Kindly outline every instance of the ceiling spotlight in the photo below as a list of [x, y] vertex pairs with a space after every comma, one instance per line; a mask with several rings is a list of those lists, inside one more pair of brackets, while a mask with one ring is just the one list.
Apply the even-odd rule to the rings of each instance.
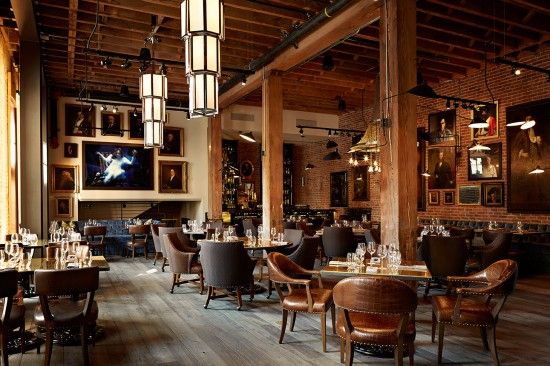
[[303, 128], [300, 128], [299, 132], [301, 137], [303, 138], [304, 137], [304, 133]]
[[117, 106], [113, 106], [112, 112], [114, 113], [118, 113], [118, 107]]
[[244, 133], [245, 132], [240, 132], [239, 135], [241, 138], [247, 141], [255, 143], [256, 141], [251, 131], [248, 132]]
[[344, 111], [346, 110], [347, 106], [347, 105], [344, 99], [340, 98], [338, 102], [338, 110], [343, 112]]
[[328, 136], [331, 136], [332, 132], [329, 128], [328, 132]]
[[305, 168], [306, 171], [315, 168], [315, 166], [313, 164], [309, 163], [308, 163]]
[[128, 70], [132, 65], [131, 61], [130, 60], [126, 58], [127, 59], [125, 59], [121, 62], [120, 67], [125, 70]]
[[464, 101], [461, 106], [463, 109], [468, 109], [468, 106]]
[[168, 72], [166, 65], [163, 63], [160, 68], [159, 70], [162, 75], [167, 75], [167, 70]]
[[338, 147], [338, 145], [335, 141], [331, 140], [329, 140], [326, 145], [326, 148], [329, 149]]
[[107, 106], [106, 105], [102, 105], [100, 109], [102, 111], [106, 111], [107, 110]]
[[143, 61], [150, 61], [151, 59], [151, 52], [149, 48], [143, 47], [140, 50], [140, 52], [139, 59]]
[[133, 116], [135, 117], [139, 116], [138, 115], [137, 107], [135, 107], [133, 111]]
[[108, 56], [100, 60], [100, 66], [102, 66], [104, 68], [109, 68], [112, 64], [112, 60]]
[[451, 103], [449, 99], [447, 99], [446, 104], [446, 109], [449, 110], [451, 106]]
[[333, 135], [336, 136], [338, 135], [338, 131], [334, 131]]
[[323, 57], [323, 63], [322, 68], [327, 71], [330, 71], [334, 69], [334, 62], [331, 53], [326, 53]]
[[513, 68], [512, 70], [512, 74], [516, 76], [522, 75], [521, 74], [521, 69], [517, 68]]
[[246, 75], [243, 74], [242, 78], [241, 79], [241, 85], [244, 86], [245, 86], [247, 82], [247, 78]]
[[457, 101], [454, 102], [454, 107], [455, 109], [459, 108], [459, 102]]

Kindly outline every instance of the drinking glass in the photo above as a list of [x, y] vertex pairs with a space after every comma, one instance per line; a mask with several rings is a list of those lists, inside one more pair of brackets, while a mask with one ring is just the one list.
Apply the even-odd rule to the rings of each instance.
[[384, 259], [385, 259], [388, 253], [388, 249], [387, 245], [381, 244], [378, 246], [377, 253], [378, 255], [381, 259], [381, 266], [383, 266]]
[[215, 234], [214, 232], [215, 237], [215, 241], [218, 241], [219, 236], [220, 232], [219, 234], [219, 228], [215, 228]]
[[355, 253], [349, 252], [348, 254], [347, 252], [346, 262], [347, 260], [348, 267], [354, 267], [355, 265], [355, 261], [354, 259]]
[[235, 230], [233, 226], [229, 226], [228, 229], [228, 236], [234, 236], [235, 232]]
[[206, 229], [207, 231], [211, 228], [210, 223], [207, 223], [206, 225]]
[[522, 230], [522, 223], [523, 222], [519, 221], [517, 223], [517, 229], [520, 233]]
[[261, 224], [257, 226], [258, 234], [258, 238], [261, 239], [263, 238], [263, 225]]
[[11, 237], [11, 243], [15, 243], [18, 242], [18, 234], [16, 233], [12, 233], [10, 239]]
[[6, 259], [6, 254], [4, 250], [0, 250], [0, 266], [3, 266], [3, 263]]
[[187, 230], [187, 224], [182, 224], [182, 231], [186, 232]]
[[224, 230], [222, 235], [224, 243], [225, 242], [229, 240], [227, 240], [228, 238], [228, 231], [226, 230]]
[[371, 241], [369, 241], [367, 245], [367, 251], [369, 252], [371, 259], [376, 251], [376, 246], [375, 242]]
[[276, 240], [277, 230], [275, 227], [272, 227], [270, 232], [271, 234], [272, 239], [273, 241]]

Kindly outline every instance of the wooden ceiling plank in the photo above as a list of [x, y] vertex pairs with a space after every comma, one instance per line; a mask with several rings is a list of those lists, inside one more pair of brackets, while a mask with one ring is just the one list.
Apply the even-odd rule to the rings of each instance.
[[67, 48], [68, 52], [67, 59], [67, 77], [70, 83], [73, 81], [74, 71], [75, 48], [76, 38], [77, 21], [78, 9], [78, 0], [69, 0], [68, 25], [68, 44]]

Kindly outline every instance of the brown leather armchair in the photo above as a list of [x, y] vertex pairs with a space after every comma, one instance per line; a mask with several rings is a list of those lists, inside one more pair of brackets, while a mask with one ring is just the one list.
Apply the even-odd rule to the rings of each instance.
[[[441, 363], [445, 325], [480, 327], [481, 335], [485, 349], [490, 349], [493, 360], [496, 365], [500, 365], [498, 357], [496, 342], [496, 327], [498, 320], [498, 316], [507, 298], [514, 291], [518, 270], [517, 263], [509, 258], [495, 262], [485, 269], [469, 276], [448, 276], [449, 284], [456, 285], [456, 295], [432, 296], [432, 342], [435, 341], [436, 324], [438, 329], [438, 363]], [[487, 333], [489, 333], [490, 342], [487, 341]]]
[[159, 236], [159, 232], [158, 228], [160, 227], [164, 227], [167, 225], [165, 224], [151, 224], [151, 233], [155, 249], [155, 255], [153, 265], [156, 265], [156, 260], [162, 258], [162, 251]]
[[253, 271], [256, 263], [249, 256], [243, 245], [243, 241], [231, 242], [215, 242], [206, 240], [201, 242], [200, 255], [200, 259], [204, 275], [204, 283], [208, 286], [206, 303], [203, 308], [207, 308], [211, 299], [227, 295], [215, 296], [215, 288], [221, 288], [225, 289], [232, 288], [236, 288], [237, 302], [238, 305], [237, 310], [241, 310], [242, 304], [241, 290], [244, 286], [250, 288], [250, 300], [253, 300], [254, 292], [254, 282]]
[[361, 276], [347, 278], [339, 282], [333, 289], [334, 302], [338, 308], [337, 332], [341, 339], [341, 362], [344, 362], [344, 353], [346, 365], [351, 365], [353, 361], [354, 349], [353, 344], [359, 344], [392, 347], [394, 351], [395, 365], [402, 365], [404, 347], [408, 348], [410, 365], [414, 365], [414, 341], [416, 333], [414, 319], [414, 315], [417, 305], [417, 296], [415, 291], [402, 281], [384, 278], [374, 278]]
[[474, 251], [474, 255], [479, 259], [479, 264], [481, 269], [488, 267], [491, 264], [499, 260], [507, 258], [509, 252], [512, 244], [512, 233], [502, 231], [498, 231], [490, 234], [494, 234], [492, 242], [486, 246], [478, 249]]
[[451, 237], [445, 237], [429, 235], [424, 235], [420, 249], [421, 255], [433, 278], [427, 282], [424, 296], [428, 295], [432, 281], [440, 283], [445, 282], [448, 276], [464, 274], [468, 257], [468, 249], [463, 236]]
[[105, 255], [105, 244], [104, 242], [107, 231], [107, 226], [84, 226], [84, 235], [88, 245], [91, 251], [94, 252], [101, 253], [101, 255]]
[[9, 332], [17, 328], [19, 328], [21, 340], [21, 353], [24, 353], [25, 349], [24, 334], [25, 336], [25, 306], [23, 305], [13, 303], [13, 297], [17, 294], [18, 288], [18, 272], [12, 269], [0, 271], [0, 297], [3, 301], [2, 311], [0, 314], [0, 351], [2, 355], [2, 365], [9, 366], [7, 345]]
[[[288, 312], [292, 312], [290, 331], [293, 331], [297, 312], [320, 314], [321, 320], [321, 332], [322, 336], [323, 352], [326, 352], [326, 312], [331, 308], [333, 331], [335, 333], [335, 310], [332, 298], [332, 291], [327, 289], [323, 289], [321, 277], [318, 271], [306, 270], [295, 263], [282, 254], [277, 252], [268, 254], [268, 266], [270, 278], [275, 285], [276, 290], [279, 296], [283, 311], [281, 331], [279, 343], [282, 343], [286, 328]], [[312, 279], [304, 279], [296, 278], [296, 276], [311, 276], [316, 274], [319, 278], [319, 288], [311, 288]], [[287, 294], [283, 294], [281, 287], [282, 284], [287, 285], [289, 290]]]
[[[163, 241], [168, 256], [168, 260], [170, 264], [170, 268], [173, 273], [173, 279], [170, 293], [173, 293], [174, 287], [192, 281], [200, 281], [200, 294], [202, 295], [204, 288], [204, 282], [202, 266], [198, 261], [198, 250], [188, 251], [186, 247], [184, 246], [177, 233], [173, 232], [164, 235]], [[194, 274], [198, 275], [198, 279], [184, 280], [180, 280], [181, 274]]]
[[140, 247], [143, 248], [145, 259], [148, 259], [147, 254], [148, 253], [147, 248], [148, 243], [147, 242], [148, 236], [150, 232], [150, 225], [132, 225], [128, 227], [129, 234], [131, 235], [131, 240], [126, 243], [127, 257], [130, 249], [132, 253], [132, 258], [136, 257], [135, 256], [135, 249]]
[[[87, 345], [88, 339], [88, 334], [93, 333], [98, 315], [98, 306], [94, 300], [94, 296], [99, 284], [99, 271], [98, 267], [83, 268], [64, 270], [36, 270], [35, 277], [36, 293], [39, 297], [40, 303], [36, 308], [34, 317], [36, 325], [45, 328], [46, 334], [46, 348], [44, 365], [50, 365], [53, 343], [53, 333], [56, 328], [81, 327], [81, 339], [84, 364], [89, 365], [88, 349]], [[86, 300], [74, 301], [75, 295], [86, 293]], [[73, 295], [69, 298], [59, 298], [64, 295]]]
[[355, 242], [353, 231], [351, 227], [324, 227], [323, 232], [322, 241], [325, 255], [329, 258], [338, 257], [346, 257], [348, 252], [355, 252], [357, 245]]

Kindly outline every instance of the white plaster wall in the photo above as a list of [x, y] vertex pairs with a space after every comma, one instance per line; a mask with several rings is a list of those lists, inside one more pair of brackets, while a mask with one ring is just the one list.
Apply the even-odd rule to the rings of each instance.
[[[184, 209], [187, 216], [193, 219], [202, 220], [208, 208], [208, 153], [207, 136], [208, 118], [187, 120], [185, 112], [177, 111], [168, 111], [168, 127], [179, 127], [184, 129], [184, 157], [178, 157], [158, 156], [158, 150], [154, 150], [154, 190], [141, 191], [121, 190], [81, 190], [74, 195], [73, 219], [78, 219], [78, 200], [85, 201], [133, 201], [166, 201], [170, 200], [191, 202]], [[82, 141], [107, 142], [134, 144], [142, 144], [143, 140], [130, 139], [127, 131], [123, 137], [115, 136], [102, 136], [99, 130], [96, 130], [96, 138], [85, 137], [65, 136], [65, 104], [80, 104], [73, 98], [59, 98], [58, 103], [58, 133], [59, 145], [56, 149], [48, 148], [49, 179], [51, 179], [52, 164], [73, 165], [79, 166], [79, 188], [82, 188]], [[158, 160], [188, 162], [188, 193], [158, 193]], [[78, 158], [64, 158], [64, 145], [68, 142], [79, 143]], [[122, 125], [124, 129], [128, 129], [128, 112], [133, 112], [133, 107], [119, 106], [119, 113], [123, 114]], [[50, 219], [54, 219], [54, 196], [67, 196], [67, 194], [55, 193], [50, 193], [49, 207]], [[99, 106], [96, 105], [95, 118], [95, 127], [100, 127], [101, 112]]]

